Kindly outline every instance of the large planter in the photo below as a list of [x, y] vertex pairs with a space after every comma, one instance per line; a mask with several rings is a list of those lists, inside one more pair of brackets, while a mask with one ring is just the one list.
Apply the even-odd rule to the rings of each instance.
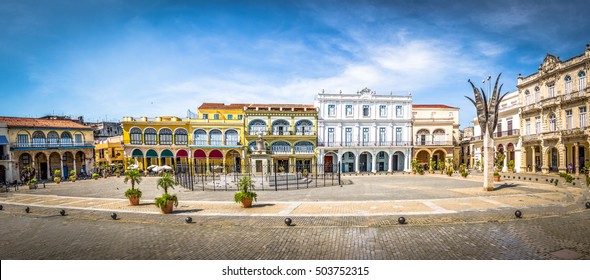
[[493, 180], [496, 182], [499, 182], [500, 180], [500, 176], [493, 176]]
[[167, 204], [166, 206], [161, 206], [160, 209], [162, 214], [168, 214], [173, 212], [174, 201], [170, 200]]
[[130, 204], [130, 205], [135, 206], [135, 205], [139, 205], [140, 198], [138, 197], [140, 196], [135, 195], [131, 196], [128, 197]]
[[244, 198], [241, 203], [242, 203], [243, 208], [251, 208], [252, 206], [252, 199], [246, 198]]

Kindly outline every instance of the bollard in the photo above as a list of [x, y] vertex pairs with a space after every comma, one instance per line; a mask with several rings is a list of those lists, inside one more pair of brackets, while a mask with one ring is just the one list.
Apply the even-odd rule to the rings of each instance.
[[192, 218], [190, 217], [186, 217], [185, 222], [190, 224], [191, 222], [192, 224]]
[[405, 224], [406, 222], [406, 220], [403, 216], [398, 218], [398, 223], [401, 224]]
[[517, 218], [521, 218], [522, 216], [522, 212], [520, 210], [516, 210], [515, 213], [514, 213]]
[[27, 213], [30, 213], [30, 208], [27, 206], [25, 209], [26, 214]]
[[65, 216], [66, 213], [64, 209], [63, 209], [59, 212], [61, 216]]
[[292, 219], [290, 218], [286, 218], [284, 221], [284, 222], [287, 226], [291, 226], [292, 222]]
[[114, 211], [113, 214], [112, 212], [110, 216], [113, 220], [117, 220], [117, 215]]

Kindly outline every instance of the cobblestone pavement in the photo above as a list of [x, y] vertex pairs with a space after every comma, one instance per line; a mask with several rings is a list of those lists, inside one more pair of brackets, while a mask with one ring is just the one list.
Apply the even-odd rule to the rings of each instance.
[[26, 214], [21, 206], [7, 205], [0, 215], [0, 259], [231, 259], [277, 259], [281, 260], [316, 259], [489, 259], [590, 259], [590, 209], [567, 215], [539, 218], [524, 218], [501, 222], [453, 223], [420, 225], [408, 218], [408, 224], [399, 225], [389, 217], [308, 217], [294, 218], [294, 226], [283, 225], [283, 217], [200, 217], [190, 224], [185, 223], [182, 215], [153, 215], [137, 213], [122, 213], [120, 220], [111, 220], [108, 213], [84, 210], [71, 210], [62, 218], [54, 208], [32, 208], [30, 213]]

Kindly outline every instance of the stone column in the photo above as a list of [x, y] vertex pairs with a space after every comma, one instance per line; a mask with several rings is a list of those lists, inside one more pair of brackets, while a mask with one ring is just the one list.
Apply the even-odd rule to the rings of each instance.
[[505, 172], [507, 171], [507, 162], [509, 154], [510, 154], [508, 150], [505, 150], [504, 153], [505, 156], [504, 157], [502, 171]]
[[578, 157], [579, 149], [579, 144], [576, 142], [573, 147], [574, 147], [573, 153], [572, 154], [574, 161], [574, 173], [577, 175], [579, 175], [580, 166], [579, 165], [579, 155]]
[[61, 168], [60, 166], [61, 177], [64, 177], [65, 173], [64, 175], [64, 166], [63, 155], [60, 155], [60, 160]]
[[392, 157], [393, 159], [393, 153], [389, 153], [391, 154], [388, 154], [388, 170], [386, 171], [391, 172], [393, 172], [392, 166], [393, 162]]
[[549, 157], [548, 152], [549, 154], [550, 148], [548, 147], [542, 147], [541, 152], [542, 150], [542, 173], [544, 174], [548, 174], [549, 172]]
[[355, 161], [354, 172], [359, 173], [359, 160], [360, 154], [356, 154], [358, 155], [355, 155]]
[[558, 171], [561, 172], [567, 172], [567, 168], [565, 160], [567, 150], [566, 149], [565, 145], [561, 144], [559, 144], [557, 145], [559, 161], [558, 162]]
[[73, 163], [73, 167], [76, 175], [76, 177], [78, 173], [77, 170], [76, 157], [74, 154]]
[[376, 170], [377, 156], [370, 153], [372, 157], [372, 164], [371, 171], [372, 173], [376, 173], [377, 172]]
[[535, 146], [533, 146], [532, 149], [532, 157], [531, 162], [532, 160], [531, 168], [532, 166], [532, 172], [535, 173], [536, 171], [536, 157]]
[[493, 150], [494, 145], [493, 140], [487, 132], [484, 136], [484, 156], [484, 176], [483, 181], [484, 185], [483, 187], [484, 191], [494, 191], [493, 178], [493, 169], [494, 165]]

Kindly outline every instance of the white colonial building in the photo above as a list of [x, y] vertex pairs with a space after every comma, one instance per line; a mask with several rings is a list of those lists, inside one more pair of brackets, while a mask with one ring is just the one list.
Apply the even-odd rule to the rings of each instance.
[[[521, 148], [522, 146], [520, 138], [520, 130], [521, 126], [519, 113], [522, 104], [519, 100], [519, 93], [516, 91], [506, 95], [500, 104], [498, 114], [499, 121], [494, 131], [494, 137], [493, 141], [495, 154], [499, 152], [504, 154], [504, 160], [501, 171], [507, 172], [511, 167], [516, 172], [520, 172], [521, 166]], [[473, 168], [477, 168], [477, 162], [482, 163], [482, 153], [483, 142], [480, 127], [476, 117], [474, 120], [474, 136], [468, 148], [471, 156], [469, 166]]]
[[411, 170], [410, 164], [412, 149], [412, 96], [380, 95], [366, 88], [354, 94], [331, 94], [322, 92], [315, 97], [315, 105], [318, 109], [318, 163], [323, 164], [325, 172], [336, 172], [336, 167], [340, 166], [342, 172], [380, 172], [407, 171]]

